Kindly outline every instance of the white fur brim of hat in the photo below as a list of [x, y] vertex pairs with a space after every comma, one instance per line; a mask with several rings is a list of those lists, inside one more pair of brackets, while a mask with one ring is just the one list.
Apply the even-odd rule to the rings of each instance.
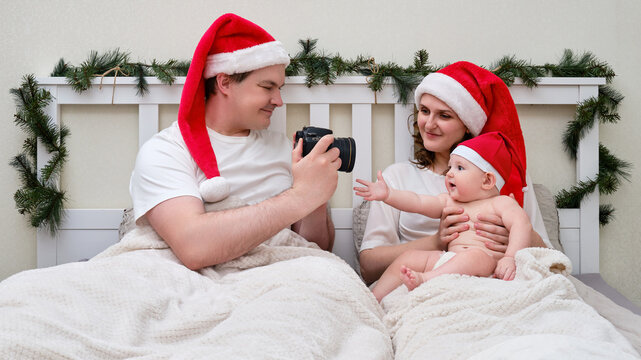
[[415, 100], [416, 106], [420, 111], [420, 101], [423, 94], [429, 94], [434, 96], [448, 105], [458, 116], [466, 126], [473, 136], [479, 135], [487, 120], [487, 117], [483, 109], [470, 93], [466, 89], [466, 88], [453, 78], [441, 73], [435, 72], [427, 75], [415, 90]]
[[273, 65], [282, 64], [286, 66], [290, 64], [290, 59], [282, 44], [278, 41], [271, 41], [247, 48], [242, 49], [227, 53], [219, 53], [208, 56], [203, 74], [204, 79], [213, 77], [220, 73], [231, 75], [250, 71]]
[[479, 154], [473, 149], [463, 145], [459, 145], [452, 151], [451, 155], [457, 155], [462, 157], [466, 159], [472, 163], [485, 172], [493, 173], [496, 178], [496, 187], [498, 188], [499, 192], [505, 184], [505, 181], [498, 171], [486, 160]]

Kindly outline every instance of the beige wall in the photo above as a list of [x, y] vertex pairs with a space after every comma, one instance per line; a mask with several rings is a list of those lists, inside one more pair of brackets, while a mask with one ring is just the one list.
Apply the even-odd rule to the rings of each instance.
[[[422, 48], [428, 50], [432, 63], [439, 64], [463, 59], [486, 65], [507, 54], [538, 64], [556, 62], [565, 47], [579, 52], [588, 50], [610, 64], [618, 75], [613, 85], [627, 97], [620, 109], [622, 120], [619, 124], [600, 126], [600, 139], [618, 156], [633, 163], [631, 182], [625, 183], [615, 195], [601, 198], [602, 202], [612, 203], [617, 209], [615, 221], [601, 231], [601, 271], [605, 280], [641, 307], [641, 265], [641, 243], [636, 226], [641, 208], [640, 166], [638, 136], [641, 131], [636, 105], [641, 103], [641, 93], [636, 80], [641, 77], [639, 37], [641, 33], [641, 2], [589, 0], [559, 1], [388, 1], [377, 0], [341, 1], [241, 1], [237, 0], [167, 1], [0, 1], [1, 36], [0, 109], [0, 150], [5, 160], [0, 162], [0, 223], [4, 231], [0, 241], [3, 250], [0, 254], [0, 279], [36, 266], [35, 232], [15, 209], [12, 196], [19, 184], [16, 172], [7, 165], [10, 158], [19, 152], [24, 136], [13, 124], [12, 117], [15, 109], [7, 91], [19, 85], [21, 76], [29, 73], [46, 77], [60, 57], [79, 65], [91, 50], [105, 51], [119, 47], [141, 60], [189, 59], [201, 35], [215, 17], [225, 12], [234, 12], [250, 19], [269, 30], [293, 54], [298, 51], [297, 39], [319, 38], [319, 48], [351, 58], [361, 54], [374, 56], [379, 62], [391, 61], [408, 66], [415, 51]], [[63, 107], [63, 122], [71, 127], [72, 135], [69, 142], [70, 158], [61, 183], [70, 189], [70, 207], [127, 206], [130, 202], [127, 189], [128, 177], [135, 155], [136, 140], [135, 109], [125, 106], [105, 107], [87, 112], [81, 107]], [[519, 107], [527, 142], [529, 167], [535, 182], [545, 183], [554, 192], [569, 185], [574, 177], [574, 168], [562, 152], [560, 141], [564, 125], [557, 120], [572, 115], [572, 107], [559, 106], [551, 108]], [[384, 107], [375, 111], [375, 144], [384, 144], [387, 124], [384, 119], [387, 111]], [[175, 117], [176, 107], [162, 107], [161, 122], [166, 125]], [[382, 167], [389, 163], [388, 152], [379, 150], [373, 167]], [[332, 109], [333, 122], [344, 117], [344, 109]], [[350, 192], [348, 183], [340, 188], [340, 199]]]

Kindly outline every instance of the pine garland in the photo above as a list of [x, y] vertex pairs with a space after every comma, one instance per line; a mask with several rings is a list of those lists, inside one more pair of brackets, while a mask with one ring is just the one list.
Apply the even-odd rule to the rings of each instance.
[[159, 62], [154, 59], [150, 64], [130, 61], [129, 53], [116, 49], [99, 55], [96, 51], [91, 51], [88, 59], [81, 64], [80, 67], [75, 67], [65, 61], [61, 58], [51, 74], [54, 77], [66, 77], [68, 82], [76, 92], [80, 93], [91, 88], [93, 79], [98, 76], [103, 77], [114, 77], [120, 75], [135, 77], [137, 80], [137, 95], [144, 96], [148, 91], [148, 85], [145, 78], [147, 76], [153, 76], [159, 79], [162, 83], [170, 85], [174, 83], [176, 76], [186, 76], [190, 63], [189, 61], [180, 61], [172, 59], [165, 62]]
[[[17, 112], [14, 116], [14, 122], [28, 134], [23, 144], [23, 151], [11, 160], [10, 165], [17, 169], [23, 185], [14, 195], [14, 200], [19, 213], [29, 217], [31, 225], [35, 227], [45, 226], [52, 234], [56, 233], [62, 220], [63, 206], [66, 200], [64, 192], [59, 190], [57, 186], [62, 167], [66, 160], [67, 154], [65, 140], [69, 133], [68, 129], [63, 126], [59, 129], [50, 122], [50, 118], [43, 110], [51, 101], [51, 93], [39, 87], [33, 75], [28, 75], [23, 78], [22, 87], [9, 90], [16, 102]], [[38, 174], [36, 159], [38, 138], [52, 157]]]
[[[49, 124], [49, 118], [42, 109], [51, 101], [51, 95], [38, 87], [32, 74], [25, 77], [21, 88], [10, 90], [16, 99], [18, 111], [15, 116], [16, 124], [27, 131], [28, 136], [23, 145], [23, 152], [10, 161], [20, 174], [23, 186], [14, 196], [19, 213], [29, 215], [32, 226], [37, 227], [46, 226], [54, 234], [60, 223], [66, 195], [55, 186], [67, 154], [64, 141], [69, 132], [64, 126], [59, 130]], [[286, 76], [305, 75], [307, 87], [332, 84], [339, 75], [359, 74], [367, 77], [369, 88], [376, 92], [381, 91], [387, 79], [392, 79], [399, 102], [406, 104], [412, 101], [413, 91], [425, 76], [446, 66], [430, 64], [428, 51], [421, 49], [414, 54], [412, 65], [403, 67], [391, 62], [377, 64], [374, 58], [360, 55], [354, 60], [346, 59], [317, 50], [317, 39], [299, 40], [300, 50], [292, 59], [286, 70]], [[164, 62], [154, 60], [150, 63], [133, 62], [128, 53], [117, 49], [101, 54], [91, 51], [87, 60], [77, 67], [60, 59], [50, 76], [63, 76], [78, 94], [89, 89], [95, 77], [107, 77], [128, 76], [137, 78], [137, 95], [144, 96], [148, 91], [147, 76], [154, 76], [163, 83], [171, 85], [177, 76], [186, 76], [191, 62], [171, 59]], [[527, 61], [518, 59], [514, 56], [504, 56], [488, 68], [510, 86], [518, 76], [528, 88], [537, 86], [539, 78], [547, 76], [564, 77], [604, 77], [609, 85], [616, 74], [607, 64], [588, 52], [578, 55], [566, 49], [557, 64], [534, 65]], [[584, 101], [577, 105], [574, 120], [569, 123], [563, 137], [564, 148], [572, 159], [576, 158], [579, 141], [594, 126], [596, 117], [603, 123], [615, 123], [619, 121], [618, 106], [624, 97], [611, 87], [600, 85], [598, 96]], [[623, 179], [629, 180], [631, 164], [616, 157], [603, 145], [599, 143], [599, 172], [595, 178], [582, 181], [568, 189], [561, 190], [556, 196], [557, 206], [561, 208], [578, 207], [582, 199], [598, 186], [600, 194], [611, 194], [618, 189]], [[35, 162], [37, 138], [41, 141], [53, 156], [38, 176]], [[614, 208], [610, 205], [600, 205], [600, 222], [603, 226], [613, 220]]]

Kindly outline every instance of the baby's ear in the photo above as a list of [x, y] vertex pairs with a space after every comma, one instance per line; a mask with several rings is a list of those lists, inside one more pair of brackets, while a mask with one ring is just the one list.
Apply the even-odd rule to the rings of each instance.
[[492, 189], [496, 184], [496, 176], [494, 173], [490, 172], [485, 172], [483, 180], [482, 187], [483, 189], [488, 190]]

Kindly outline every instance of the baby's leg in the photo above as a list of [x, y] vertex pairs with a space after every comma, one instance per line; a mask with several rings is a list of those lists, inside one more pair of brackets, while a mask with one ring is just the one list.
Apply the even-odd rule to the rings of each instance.
[[436, 262], [441, 255], [443, 251], [432, 251], [410, 250], [403, 253], [392, 262], [385, 271], [372, 290], [373, 293], [379, 302], [388, 294], [402, 284], [402, 280], [399, 276], [401, 266], [405, 266], [412, 269], [422, 272], [433, 267]]
[[422, 274], [421, 278], [424, 282], [444, 274], [460, 274], [486, 277], [492, 275], [496, 266], [496, 261], [493, 257], [482, 250], [478, 249], [470, 249], [457, 253], [454, 257], [437, 268]]
[[427, 272], [418, 272], [411, 269], [405, 266], [401, 266], [400, 270], [401, 272], [401, 278], [402, 282], [406, 285], [409, 291], [411, 291], [424, 282], [423, 275]]

